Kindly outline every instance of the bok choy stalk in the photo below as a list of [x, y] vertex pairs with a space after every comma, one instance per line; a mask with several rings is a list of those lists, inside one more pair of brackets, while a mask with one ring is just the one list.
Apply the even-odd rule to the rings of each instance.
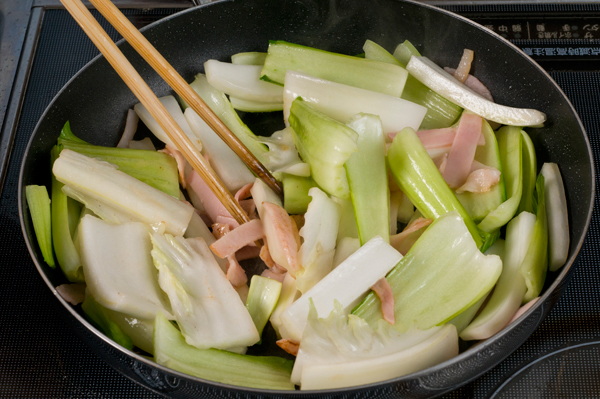
[[69, 122], [67, 122], [61, 131], [58, 141], [60, 149], [69, 149], [92, 158], [98, 158], [110, 163], [117, 165], [119, 170], [145, 183], [170, 195], [177, 198], [179, 193], [178, 171], [176, 162], [172, 157], [165, 154], [154, 151], [97, 146], [88, 143], [76, 137], [71, 131]]
[[[502, 263], [497, 255], [483, 255], [473, 240], [463, 220], [457, 212], [453, 211], [441, 216], [429, 226], [398, 265], [386, 276], [394, 295], [395, 317], [395, 328], [399, 331], [406, 331], [416, 322], [418, 329], [425, 329], [445, 323], [460, 314], [478, 301], [493, 287], [501, 273]], [[353, 313], [363, 318], [373, 327], [382, 316], [379, 298], [372, 292]]]
[[256, 178], [254, 184], [250, 190], [256, 206], [257, 212], [261, 220], [265, 219], [264, 218], [264, 212], [263, 203], [266, 202], [272, 203], [282, 208], [281, 198], [259, 178]]
[[351, 199], [343, 199], [336, 197], [330, 198], [339, 205], [341, 210], [341, 215], [340, 224], [338, 230], [338, 235], [337, 242], [339, 243], [343, 238], [347, 237], [354, 238], [358, 239], [358, 230], [354, 213], [353, 205]]
[[[479, 311], [481, 307], [488, 297], [489, 293], [482, 297], [479, 301], [463, 312], [456, 317], [447, 322], [454, 325], [455, 325], [459, 336], [463, 330], [465, 330], [472, 321]], [[485, 255], [498, 255], [501, 259], [504, 266], [505, 246], [505, 241], [502, 239], [498, 239], [485, 253]]]
[[54, 268], [55, 266], [52, 243], [51, 211], [50, 200], [47, 190], [45, 186], [29, 185], [25, 188], [27, 204], [30, 212], [33, 225], [38, 244], [43, 256], [44, 260], [48, 266]]
[[296, 286], [296, 279], [286, 272], [282, 286], [280, 295], [276, 306], [269, 320], [279, 338], [290, 338], [291, 334], [287, 330], [281, 318], [281, 316], [286, 309], [302, 295]]
[[350, 155], [358, 150], [356, 142], [358, 135], [354, 130], [340, 123], [317, 111], [299, 96], [292, 104], [289, 121], [293, 129], [294, 141], [303, 160], [309, 164], [312, 177], [317, 184], [328, 194], [343, 198], [348, 198], [350, 194], [344, 166]]
[[277, 304], [281, 292], [282, 284], [278, 281], [268, 278], [254, 275], [251, 280], [248, 295], [246, 302], [246, 307], [257, 329], [259, 336], [261, 336], [264, 328]]
[[333, 310], [334, 300], [338, 301], [346, 311], [352, 309], [379, 279], [383, 277], [402, 259], [402, 255], [380, 237], [375, 237], [348, 258], [297, 300], [280, 316], [291, 339], [300, 341], [305, 327], [309, 309], [309, 301], [312, 300], [319, 315], [327, 315]]
[[294, 143], [293, 133], [289, 127], [274, 133], [269, 137], [260, 136], [257, 140], [269, 147], [269, 151], [265, 156], [268, 160], [269, 167], [273, 172], [275, 177], [281, 181], [281, 174], [286, 173], [306, 177], [310, 176], [310, 166], [302, 161], [299, 157], [298, 152]]
[[334, 309], [328, 317], [319, 319], [315, 307], [311, 306], [308, 317], [307, 327], [304, 332], [292, 374], [292, 382], [301, 385], [301, 390], [329, 389], [360, 385], [382, 381], [419, 371], [437, 364], [458, 355], [458, 337], [454, 325], [436, 326], [424, 331], [413, 328], [402, 334], [397, 331], [387, 322], [380, 320], [375, 331], [365, 321], [354, 315], [346, 315], [341, 304], [336, 302]]
[[151, 224], [157, 224], [164, 223], [167, 233], [181, 235], [185, 232], [194, 211], [191, 206], [116, 169], [115, 165], [102, 161], [65, 149], [54, 163], [53, 172], [57, 180], [65, 184], [63, 191], [71, 197], [83, 203], [97, 215], [107, 221], [118, 223], [133, 221], [139, 221]]
[[[501, 172], [499, 183], [492, 186], [488, 192], [478, 193], [469, 192], [455, 193], [458, 199], [472, 218], [475, 223], [479, 222], [506, 200], [506, 195], [504, 179], [504, 174]], [[482, 129], [482, 134], [485, 140], [485, 145], [477, 147], [474, 160], [486, 166], [494, 168], [502, 172], [503, 170], [497, 141], [494, 132], [487, 121], [483, 120]]]
[[265, 60], [268, 53], [262, 52], [243, 52], [241, 53], [237, 53], [231, 56], [231, 60], [232, 64], [243, 65], [264, 65]]
[[[403, 99], [426, 108], [426, 113], [420, 125], [420, 129], [431, 129], [447, 127], [451, 125], [459, 116], [463, 109], [452, 103], [428, 88], [409, 74], [403, 91], [401, 97]], [[404, 68], [412, 55], [420, 55], [416, 49], [407, 41], [397, 47], [393, 57], [386, 49], [367, 39], [363, 47], [365, 54], [365, 58], [393, 64]], [[404, 50], [400, 55], [399, 49]], [[411, 50], [408, 49], [410, 45]]]
[[[190, 85], [196, 92], [219, 118], [240, 140], [267, 168], [272, 169], [267, 162], [268, 160], [265, 156], [268, 151], [267, 147], [260, 143], [252, 131], [241, 120], [224, 93], [211, 86], [208, 82], [205, 75], [201, 74], [197, 74], [194, 81]], [[184, 109], [189, 106], [181, 99]]]
[[533, 198], [535, 189], [537, 170], [537, 162], [534, 144], [529, 136], [525, 131], [521, 130], [522, 142], [522, 160], [523, 186], [521, 199], [517, 213], [517, 214], [524, 211], [532, 213], [533, 211]]
[[334, 53], [282, 41], [270, 41], [268, 52], [262, 72], [262, 80], [283, 84], [287, 70], [302, 72], [316, 77], [351, 86], [390, 95], [396, 97], [400, 97], [408, 75], [405, 69], [398, 66], [371, 60]]
[[222, 62], [212, 59], [204, 63], [205, 74], [209, 84], [221, 91], [229, 95], [243, 100], [263, 102], [282, 102], [283, 88], [279, 85], [260, 80], [261, 75], [262, 65], [245, 65]]
[[164, 295], [160, 289], [156, 280], [157, 274], [151, 259], [150, 229], [146, 224], [135, 222], [118, 225], [110, 224], [90, 215], [82, 217], [78, 231], [81, 255], [87, 287], [92, 296], [104, 307], [127, 314], [140, 319], [151, 320], [160, 312], [170, 315], [170, 309], [164, 299]]
[[389, 191], [385, 155], [385, 140], [380, 119], [376, 115], [358, 114], [346, 125], [358, 133], [357, 145], [359, 150], [346, 161], [345, 166], [351, 194], [360, 242], [362, 246], [374, 237], [379, 236], [389, 243], [390, 231], [390, 214]]
[[544, 176], [546, 199], [546, 205], [548, 222], [549, 248], [549, 271], [557, 271], [567, 260], [569, 249], [569, 238], [568, 217], [566, 196], [562, 178], [557, 164], [553, 163], [544, 163], [540, 173]]
[[521, 274], [520, 269], [531, 242], [536, 216], [528, 212], [523, 212], [508, 223], [506, 231], [506, 239], [505, 252], [502, 273], [494, 290], [488, 302], [481, 312], [460, 335], [463, 340], [470, 340], [487, 339], [505, 327], [519, 308], [526, 290], [525, 280]]
[[457, 211], [473, 237], [477, 246], [485, 250], [483, 247], [486, 242], [475, 224], [455, 195], [446, 183], [431, 158], [430, 158], [414, 130], [407, 128], [397, 134], [388, 150], [387, 158], [389, 167], [396, 182], [400, 188], [425, 218], [436, 219], [451, 211]]
[[[117, 325], [125, 335], [129, 336], [134, 346], [139, 348], [150, 354], [153, 354], [153, 341], [154, 319], [148, 320], [139, 319], [126, 314], [102, 307], [109, 319]], [[97, 306], [101, 306], [99, 303]]]
[[261, 112], [266, 112], [283, 111], [283, 102], [261, 102], [245, 100], [230, 96], [229, 100], [233, 108], [240, 111], [256, 113]]
[[155, 321], [154, 340], [154, 359], [159, 364], [196, 377], [221, 383], [253, 388], [264, 389], [294, 390], [294, 385], [289, 381], [293, 365], [293, 361], [273, 356], [268, 357], [244, 355], [216, 349], [199, 349], [187, 344], [179, 331], [162, 315], [158, 315]]
[[244, 346], [250, 346], [259, 341], [260, 337], [251, 317], [238, 295], [215, 260], [206, 243], [201, 238], [186, 239], [165, 234], [153, 233], [151, 237], [153, 248], [151, 252], [154, 263], [159, 272], [158, 280], [161, 288], [167, 293], [177, 322], [187, 343], [201, 349], [215, 348], [226, 349]]
[[228, 190], [235, 192], [245, 185], [255, 180], [253, 173], [249, 170], [243, 162], [227, 144], [198, 116], [194, 110], [189, 108], [185, 110], [184, 115], [191, 129], [194, 133], [203, 142], [203, 154], [210, 158], [210, 164], [226, 186]]
[[286, 72], [284, 90], [284, 122], [288, 121], [291, 104], [295, 98], [301, 97], [317, 110], [342, 123], [347, 123], [357, 113], [365, 113], [377, 115], [381, 118], [384, 133], [394, 133], [406, 127], [411, 127], [416, 130], [420, 125], [427, 110], [423, 107], [403, 99], [318, 78], [295, 71]]
[[284, 174], [282, 179], [284, 194], [284, 209], [290, 214], [304, 214], [307, 210], [311, 199], [309, 195], [309, 190], [317, 185], [311, 177], [302, 177], [288, 174]]
[[87, 319], [106, 336], [120, 345], [129, 350], [133, 350], [133, 346], [131, 338], [123, 332], [119, 326], [113, 321], [106, 310], [94, 300], [93, 296], [88, 295], [82, 305], [82, 309]]
[[548, 229], [545, 194], [545, 179], [543, 175], [539, 173], [536, 183], [536, 191], [533, 200], [533, 208], [536, 214], [536, 218], [530, 245], [524, 260], [521, 266], [521, 272], [525, 280], [527, 290], [523, 298], [523, 304], [528, 302], [539, 296], [542, 290], [545, 280], [548, 267]]
[[[167, 96], [159, 98], [159, 99], [163, 105], [192, 143], [199, 151], [202, 151], [202, 143], [198, 137], [193, 133], [188, 124], [176, 99], [172, 96]], [[173, 148], [177, 148], [166, 133], [146, 108], [140, 102], [134, 106], [134, 110], [148, 128], [159, 140]]]
[[341, 216], [339, 206], [317, 187], [309, 189], [309, 194], [312, 198], [305, 216], [305, 222], [299, 233], [303, 241], [298, 253], [299, 260], [303, 268], [296, 276], [296, 285], [299, 291], [305, 293], [321, 280], [325, 276], [330, 273], [333, 267], [333, 260], [338, 232], [338, 228]]
[[[80, 257], [73, 240], [79, 218], [80, 208], [78, 202], [70, 198], [62, 191], [63, 186], [52, 173], [51, 221], [52, 229], [52, 240], [54, 249], [59, 266], [69, 281], [74, 282], [80, 282], [84, 281]], [[60, 150], [59, 146], [54, 146], [51, 151], [52, 166], [59, 156]]]
[[496, 132], [500, 154], [502, 169], [506, 190], [507, 200], [490, 212], [477, 226], [482, 230], [491, 233], [508, 223], [516, 213], [521, 200], [523, 185], [522, 162], [522, 142], [521, 128], [506, 126]]

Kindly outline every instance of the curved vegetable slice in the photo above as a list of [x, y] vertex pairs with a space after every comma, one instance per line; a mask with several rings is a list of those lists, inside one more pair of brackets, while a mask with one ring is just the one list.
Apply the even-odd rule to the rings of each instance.
[[521, 199], [517, 213], [525, 211], [528, 212], [533, 212], [533, 198], [535, 189], [537, 172], [537, 162], [534, 144], [529, 136], [525, 131], [521, 130], [522, 140], [523, 140], [522, 147], [523, 152], [522, 157], [523, 186]]
[[404, 69], [396, 65], [340, 54], [325, 51], [282, 41], [270, 41], [268, 52], [262, 72], [262, 79], [283, 85], [286, 72], [290, 70], [302, 72], [316, 77], [397, 97], [402, 93], [408, 74]]
[[501, 159], [502, 171], [504, 178], [507, 199], [495, 209], [489, 212], [487, 216], [479, 223], [478, 227], [482, 230], [491, 233], [499, 229], [511, 220], [517, 211], [521, 199], [523, 187], [522, 160], [522, 149], [521, 128], [506, 126], [499, 130], [496, 134]]
[[292, 382], [301, 385], [301, 390], [328, 389], [359, 385], [387, 380], [421, 370], [444, 361], [458, 354], [458, 337], [454, 326], [449, 325], [423, 330], [413, 328], [402, 334], [381, 319], [375, 331], [362, 319], [353, 315], [346, 315], [341, 305], [337, 303], [330, 315], [326, 318], [319, 319], [314, 305], [309, 312], [307, 327], [304, 332], [292, 374]]
[[569, 246], [569, 234], [567, 204], [563, 181], [557, 164], [553, 163], [544, 163], [541, 172], [545, 179], [546, 205], [548, 221], [549, 249], [549, 271], [556, 271], [565, 263], [568, 256]]
[[153, 265], [150, 253], [152, 247], [149, 239], [150, 229], [146, 224], [136, 222], [117, 225], [107, 223], [90, 215], [82, 217], [78, 231], [81, 255], [87, 286], [94, 298], [104, 307], [144, 319], [153, 319], [159, 312], [168, 313], [168, 308], [156, 280], [156, 271]]
[[291, 104], [295, 98], [301, 97], [315, 109], [342, 123], [347, 123], [356, 113], [364, 113], [378, 115], [381, 119], [385, 133], [395, 133], [406, 127], [410, 127], [416, 130], [420, 126], [427, 111], [426, 108], [403, 99], [376, 92], [329, 81], [295, 71], [287, 71], [285, 81], [283, 98], [284, 104], [284, 121], [288, 122]]
[[47, 190], [45, 186], [32, 185], [28, 185], [25, 190], [26, 194], [27, 204], [29, 208], [34, 229], [38, 244], [43, 256], [44, 260], [50, 267], [54, 268], [55, 266], [52, 244], [51, 230], [51, 210], [50, 199]]
[[210, 159], [210, 164], [226, 186], [231, 191], [236, 191], [245, 185], [254, 181], [255, 177], [243, 162], [227, 144], [198, 116], [194, 110], [190, 108], [185, 110], [184, 115], [193, 133], [203, 141], [203, 154], [207, 155]]
[[260, 337], [265, 326], [277, 304], [281, 292], [282, 284], [278, 281], [268, 278], [254, 275], [251, 280], [248, 295], [246, 302], [246, 307], [254, 322]]
[[267, 53], [261, 52], [244, 52], [240, 53], [237, 53], [231, 56], [231, 60], [232, 64], [245, 65], [263, 65], [266, 59]]
[[197, 238], [188, 239], [155, 233], [151, 237], [153, 247], [151, 252], [154, 263], [159, 272], [158, 281], [161, 287], [168, 295], [177, 322], [188, 344], [205, 349], [212, 348], [225, 349], [243, 346], [249, 346], [259, 341], [259, 335], [253, 321], [244, 304], [214, 259], [204, 240]]
[[305, 216], [305, 222], [299, 233], [303, 239], [303, 243], [298, 252], [298, 256], [303, 269], [296, 275], [296, 286], [304, 294], [332, 270], [341, 212], [340, 207], [318, 188], [314, 187], [309, 190], [309, 194], [312, 198]]
[[351, 155], [345, 164], [361, 245], [367, 242], [375, 236], [379, 236], [389, 243], [390, 231], [390, 214], [389, 191], [385, 157], [385, 140], [380, 119], [376, 115], [364, 114], [357, 114], [347, 125], [359, 134], [357, 144], [359, 151]]
[[257, 113], [262, 112], [267, 112], [282, 111], [284, 106], [283, 102], [267, 102], [251, 101], [231, 96], [230, 95], [229, 100], [233, 108], [240, 111]]
[[544, 284], [548, 267], [548, 228], [546, 207], [545, 182], [544, 175], [539, 174], [536, 183], [536, 191], [533, 204], [534, 210], [536, 213], [536, 219], [532, 238], [525, 258], [521, 267], [521, 272], [525, 280], [527, 290], [523, 298], [523, 304], [528, 302], [539, 296]]
[[204, 63], [205, 72], [208, 83], [217, 89], [229, 95], [242, 99], [250, 101], [269, 102], [282, 102], [283, 89], [278, 85], [260, 80], [262, 67], [261, 65], [246, 65], [227, 63], [214, 60], [209, 60]]
[[164, 223], [167, 232], [176, 235], [181, 235], [185, 232], [194, 211], [193, 207], [116, 169], [115, 165], [65, 149], [60, 153], [60, 157], [54, 162], [53, 172], [57, 180], [66, 185], [63, 190], [68, 195], [87, 204], [97, 215], [109, 218], [115, 223], [126, 221], [139, 221], [151, 224]]
[[416, 207], [425, 218], [436, 219], [449, 212], [457, 211], [464, 220], [478, 247], [482, 246], [484, 242], [477, 227], [469, 215], [445, 182], [433, 161], [427, 153], [416, 133], [408, 127], [396, 135], [388, 152], [388, 164], [395, 180], [402, 191]]
[[310, 165], [312, 178], [328, 194], [343, 198], [349, 198], [349, 187], [344, 168], [344, 164], [352, 154], [359, 150], [356, 143], [358, 135], [355, 131], [318, 111], [298, 96], [292, 103], [289, 121], [293, 131], [295, 142], [302, 159]]
[[519, 308], [526, 290], [525, 281], [520, 271], [521, 266], [531, 243], [536, 216], [528, 212], [523, 212], [508, 223], [506, 231], [505, 252], [502, 273], [494, 290], [488, 302], [481, 312], [473, 321], [460, 335], [463, 340], [470, 340], [487, 339], [505, 327]]
[[281, 316], [284, 325], [291, 338], [297, 341], [301, 340], [309, 311], [309, 305], [311, 298], [316, 309], [320, 315], [327, 315], [333, 310], [334, 300], [338, 301], [346, 311], [350, 310], [370, 288], [402, 259], [402, 255], [379, 237], [375, 237], [344, 261], [289, 307]]
[[[395, 327], [398, 331], [406, 331], [416, 322], [418, 329], [426, 329], [447, 322], [477, 302], [493, 287], [501, 273], [502, 262], [497, 255], [483, 255], [479, 250], [460, 215], [456, 211], [445, 214], [430, 225], [401, 261], [386, 277], [394, 293], [395, 313], [396, 322]], [[353, 313], [363, 318], [373, 327], [381, 317], [380, 301], [372, 292]]]
[[[504, 174], [501, 173], [499, 183], [492, 186], [488, 192], [480, 193], [462, 192], [464, 193], [456, 193], [457, 198], [465, 208], [476, 224], [482, 220], [492, 211], [502, 204], [506, 199], [506, 192], [504, 178]], [[484, 119], [482, 127], [482, 135], [485, 140], [485, 145], [477, 147], [474, 160], [486, 166], [494, 168], [502, 172], [503, 171], [500, 156], [496, 135], [488, 123]]]
[[154, 359], [159, 364], [190, 375], [217, 382], [260, 389], [294, 390], [294, 385], [290, 382], [290, 378], [293, 362], [282, 358], [271, 356], [267, 357], [244, 355], [216, 349], [199, 349], [187, 344], [179, 331], [162, 315], [158, 315], [155, 321], [154, 344]]
[[511, 126], [536, 126], [544, 123], [546, 119], [546, 115], [538, 110], [530, 109], [514, 108], [497, 104], [486, 99], [467, 87], [426, 57], [412, 56], [407, 66], [409, 73], [432, 90], [450, 101], [488, 120]]
[[109, 315], [107, 310], [97, 303], [91, 295], [89, 295], [82, 304], [82, 309], [90, 322], [108, 337], [120, 345], [129, 350], [133, 350], [132, 339], [122, 331], [118, 324], [113, 321]]

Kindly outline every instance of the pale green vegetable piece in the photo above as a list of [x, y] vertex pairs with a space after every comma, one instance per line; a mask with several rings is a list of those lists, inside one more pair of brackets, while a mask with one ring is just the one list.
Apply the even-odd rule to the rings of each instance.
[[293, 362], [279, 357], [267, 357], [244, 355], [216, 349], [199, 349], [187, 344], [179, 331], [162, 315], [158, 315], [155, 321], [154, 340], [154, 359], [159, 364], [190, 375], [204, 379], [221, 383], [253, 388], [262, 389], [294, 390], [294, 385], [290, 382], [290, 378]]
[[302, 177], [288, 174], [284, 174], [282, 179], [284, 194], [284, 209], [290, 214], [302, 214], [306, 212], [311, 201], [308, 191], [316, 185], [313, 179], [309, 177]]
[[534, 144], [529, 136], [525, 131], [521, 130], [522, 140], [523, 140], [522, 147], [523, 154], [522, 155], [522, 162], [523, 184], [522, 195], [517, 214], [524, 211], [529, 212], [533, 212], [533, 199], [535, 188], [537, 173], [537, 162]]
[[517, 127], [504, 126], [496, 133], [504, 178], [507, 199], [495, 209], [490, 212], [477, 226], [482, 230], [490, 233], [499, 229], [510, 221], [516, 213], [521, 200], [523, 185], [522, 162], [522, 146], [521, 129]]
[[133, 346], [131, 338], [123, 332], [119, 326], [111, 319], [106, 309], [97, 303], [91, 295], [89, 294], [81, 306], [84, 313], [90, 322], [109, 338], [125, 348], [129, 350], [133, 350]]
[[151, 238], [153, 247], [151, 252], [154, 263], [159, 272], [158, 281], [162, 289], [167, 293], [175, 318], [188, 344], [205, 349], [211, 348], [226, 349], [252, 345], [261, 339], [251, 317], [239, 296], [218, 265], [203, 238], [187, 239], [166, 234], [152, 233]]
[[536, 212], [536, 219], [532, 238], [526, 255], [521, 266], [521, 272], [525, 280], [527, 290], [523, 298], [523, 304], [527, 303], [540, 295], [544, 284], [548, 268], [548, 228], [546, 206], [545, 183], [545, 179], [543, 175], [539, 173], [536, 183], [536, 191], [533, 204], [534, 211]]
[[328, 194], [343, 198], [349, 198], [350, 193], [345, 171], [344, 164], [352, 154], [358, 150], [356, 142], [358, 135], [355, 131], [317, 111], [299, 97], [292, 104], [289, 122], [293, 130], [296, 146], [303, 160], [309, 164], [312, 177], [319, 186]]
[[282, 313], [295, 301], [301, 296], [301, 292], [296, 288], [296, 279], [286, 272], [283, 282], [279, 299], [275, 308], [269, 320], [279, 338], [290, 338], [291, 334], [287, 330], [281, 318]]
[[346, 125], [358, 133], [357, 145], [360, 150], [350, 156], [345, 165], [348, 180], [358, 229], [359, 238], [362, 245], [374, 237], [379, 236], [389, 243], [390, 231], [390, 211], [389, 192], [385, 153], [385, 140], [380, 119], [376, 115], [364, 114], [358, 114]]
[[396, 65], [340, 54], [325, 51], [282, 41], [270, 41], [268, 52], [262, 72], [262, 79], [280, 84], [284, 83], [285, 74], [289, 70], [302, 72], [318, 78], [324, 79], [351, 86], [399, 97], [404, 87], [408, 73], [402, 68]]
[[243, 53], [238, 53], [231, 56], [231, 61], [233, 64], [246, 65], [263, 65], [267, 55], [267, 53], [263, 52], [241, 52]]
[[317, 187], [312, 187], [308, 193], [312, 199], [304, 216], [305, 222], [299, 233], [303, 240], [302, 244], [298, 252], [298, 256], [302, 269], [296, 274], [296, 285], [299, 291], [305, 293], [321, 280], [325, 276], [330, 273], [333, 267], [333, 260], [341, 215], [339, 206]]
[[254, 184], [250, 190], [257, 209], [260, 219], [262, 220], [264, 216], [264, 212], [263, 203], [266, 202], [272, 203], [282, 208], [281, 198], [259, 178], [256, 178]]
[[487, 339], [505, 327], [519, 308], [526, 290], [525, 280], [521, 274], [520, 269], [531, 242], [535, 223], [535, 215], [527, 212], [523, 212], [508, 223], [506, 231], [506, 245], [502, 273], [494, 290], [491, 295], [490, 299], [479, 315], [460, 335], [463, 340]]
[[239, 111], [255, 113], [264, 112], [269, 112], [282, 111], [284, 106], [283, 101], [279, 102], [267, 102], [251, 101], [231, 96], [229, 96], [229, 100], [231, 104], [234, 109]]
[[421, 56], [418, 50], [414, 47], [410, 41], [406, 40], [397, 46], [393, 54], [394, 58], [396, 59], [404, 65], [407, 65], [413, 55], [417, 56]]
[[[487, 256], [482, 254], [473, 240], [464, 222], [457, 212], [453, 211], [442, 216], [429, 226], [398, 265], [386, 277], [392, 289], [394, 297], [396, 328], [400, 331], [407, 331], [415, 321], [418, 328], [425, 329], [447, 322], [477, 302], [493, 287], [501, 273], [502, 262], [498, 256], [492, 255]], [[363, 318], [373, 327], [382, 316], [380, 300], [372, 292], [353, 313]]]
[[139, 221], [150, 224], [164, 224], [167, 232], [171, 234], [181, 235], [185, 232], [194, 211], [193, 207], [116, 169], [115, 165], [102, 161], [65, 149], [60, 153], [60, 157], [54, 162], [53, 172], [57, 180], [64, 184], [63, 191], [68, 195], [82, 202], [96, 214], [104, 219], [113, 223], [120, 223], [132, 221]]
[[51, 267], [55, 267], [54, 257], [52, 247], [51, 211], [50, 200], [45, 186], [29, 185], [25, 189], [26, 197], [36, 237], [45, 262]]
[[304, 332], [292, 374], [292, 382], [301, 385], [301, 390], [329, 389], [360, 385], [382, 381], [425, 369], [456, 356], [458, 352], [458, 337], [454, 326], [447, 325], [426, 330], [411, 329], [401, 334], [385, 321], [380, 320], [376, 330], [372, 329], [365, 321], [353, 315], [346, 315], [341, 304], [337, 303], [330, 315], [326, 318], [319, 319], [314, 305], [309, 312], [307, 327]]
[[311, 298], [319, 315], [327, 316], [333, 309], [335, 299], [348, 311], [353, 308], [379, 279], [383, 277], [402, 259], [402, 255], [380, 237], [375, 237], [343, 262], [291, 305], [281, 316], [286, 329], [293, 339], [297, 341], [301, 340], [309, 310], [309, 303]]
[[568, 211], [565, 191], [561, 174], [557, 164], [553, 163], [544, 163], [540, 173], [544, 176], [545, 185], [547, 218], [548, 218], [549, 252], [549, 271], [555, 271], [565, 264], [568, 256], [570, 239], [569, 234], [568, 215]]
[[281, 292], [282, 284], [278, 281], [268, 278], [256, 275], [251, 278], [248, 296], [246, 303], [246, 307], [255, 325], [260, 337], [265, 326], [277, 304]]
[[107, 308], [127, 314], [142, 319], [151, 320], [160, 312], [170, 315], [170, 309], [156, 280], [157, 276], [150, 253], [152, 247], [150, 243], [150, 228], [144, 223], [134, 222], [117, 225], [107, 223], [91, 215], [86, 215], [82, 219], [78, 230], [82, 262], [86, 280], [87, 287], [98, 303]]

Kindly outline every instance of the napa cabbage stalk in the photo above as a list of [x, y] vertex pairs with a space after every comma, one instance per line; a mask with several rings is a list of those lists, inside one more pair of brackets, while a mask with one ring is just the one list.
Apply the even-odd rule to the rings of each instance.
[[97, 215], [104, 220], [114, 223], [120, 223], [134, 221], [139, 221], [150, 224], [164, 224], [167, 232], [171, 234], [181, 235], [185, 232], [194, 211], [193, 207], [116, 169], [115, 165], [65, 149], [60, 153], [60, 157], [54, 162], [53, 171], [55, 178], [65, 185], [62, 189], [69, 196], [83, 203]]
[[[457, 212], [453, 211], [442, 216], [429, 226], [396, 267], [386, 277], [394, 293], [395, 327], [400, 331], [407, 331], [415, 322], [418, 328], [425, 329], [442, 324], [452, 319], [476, 303], [493, 287], [501, 273], [502, 260], [496, 255], [483, 255], [474, 241], [463, 220]], [[353, 313], [364, 319], [374, 328], [382, 316], [379, 298], [371, 292]]]
[[96, 301], [104, 307], [143, 319], [154, 319], [159, 312], [170, 315], [170, 309], [157, 282], [157, 274], [152, 262], [150, 254], [152, 247], [150, 241], [150, 228], [146, 224], [137, 222], [127, 223], [118, 225], [107, 223], [91, 215], [87, 215], [82, 218], [78, 229], [81, 257], [87, 288]]
[[159, 364], [180, 372], [204, 379], [220, 383], [260, 389], [294, 390], [294, 385], [290, 382], [290, 378], [293, 361], [273, 356], [253, 356], [234, 353], [216, 349], [199, 349], [188, 344], [178, 329], [173, 325], [162, 315], [158, 315], [155, 321], [154, 340], [154, 360]]
[[151, 234], [152, 248], [151, 253], [155, 265], [158, 270], [158, 281], [161, 288], [167, 293], [176, 320], [188, 344], [203, 349], [211, 348], [226, 349], [252, 345], [260, 340], [256, 326], [239, 296], [215, 260], [204, 240], [200, 238], [187, 239], [166, 234], [155, 233]]
[[338, 301], [347, 312], [353, 308], [379, 279], [383, 277], [402, 259], [402, 255], [380, 237], [375, 237], [348, 258], [292, 304], [280, 317], [292, 339], [300, 341], [306, 324], [311, 298], [319, 315], [326, 316], [333, 310], [334, 300]]
[[365, 321], [354, 315], [346, 315], [341, 304], [337, 301], [334, 310], [325, 318], [319, 318], [315, 307], [311, 306], [308, 317], [307, 326], [304, 332], [292, 374], [292, 382], [300, 385], [302, 390], [329, 389], [360, 385], [382, 381], [419, 371], [440, 363], [458, 355], [458, 337], [454, 325], [448, 325], [422, 330], [412, 328], [404, 333], [399, 333], [387, 322], [380, 320], [375, 331]]
[[305, 220], [304, 226], [300, 229], [299, 234], [303, 238], [303, 242], [298, 252], [299, 261], [303, 268], [296, 276], [296, 286], [304, 294], [332, 270], [339, 224], [341, 216], [339, 206], [317, 187], [312, 187], [308, 193], [312, 199], [304, 216]]
[[356, 142], [358, 136], [355, 131], [316, 110], [300, 97], [292, 103], [289, 120], [293, 131], [294, 141], [302, 159], [310, 165], [311, 176], [319, 186], [328, 194], [343, 198], [349, 198], [350, 193], [344, 166], [350, 155], [358, 150]]

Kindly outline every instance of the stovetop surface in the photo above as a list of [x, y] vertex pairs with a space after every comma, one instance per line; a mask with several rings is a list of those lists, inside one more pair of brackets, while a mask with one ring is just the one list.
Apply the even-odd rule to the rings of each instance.
[[[0, 253], [2, 257], [0, 299], [0, 398], [156, 398], [160, 396], [130, 381], [109, 367], [87, 348], [62, 322], [54, 310], [56, 300], [41, 279], [29, 257], [21, 232], [17, 210], [17, 189], [20, 164], [28, 140], [42, 112], [65, 83], [98, 52], [64, 10], [33, 6], [23, 49], [36, 49], [29, 63], [23, 54], [6, 113], [1, 139], [10, 157], [1, 160], [0, 165], [6, 160], [6, 173], [0, 199]], [[498, 366], [480, 378], [449, 394], [445, 398], [532, 397], [600, 397], [600, 247], [599, 219], [595, 212], [571, 282], [565, 294], [547, 318], [525, 344]], [[596, 160], [600, 160], [600, 4], [535, 4], [469, 5], [451, 4], [443, 7], [467, 16], [510, 39], [548, 70], [575, 106], [587, 131]], [[139, 27], [179, 10], [178, 9], [129, 9], [123, 10]], [[96, 13], [95, 15], [115, 40], [120, 36]]]

